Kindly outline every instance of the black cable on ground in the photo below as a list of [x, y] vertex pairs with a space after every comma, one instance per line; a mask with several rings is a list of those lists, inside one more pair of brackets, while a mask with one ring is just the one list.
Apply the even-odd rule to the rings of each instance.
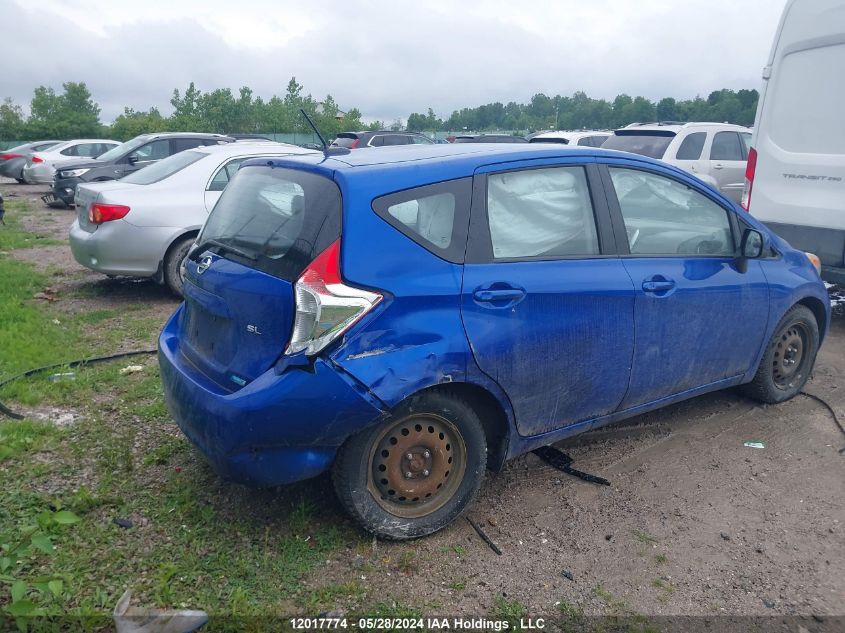
[[[89, 364], [94, 364], [131, 356], [157, 353], [156, 349], [139, 350], [114, 354], [105, 356], [82, 359], [66, 362], [53, 364], [31, 369], [15, 375], [0, 382], [0, 388], [18, 379], [30, 376], [51, 369], [66, 367], [73, 368]], [[20, 420], [24, 418], [24, 416], [11, 410], [0, 401], [0, 413], [13, 419]]]
[[[829, 403], [819, 396], [809, 393], [805, 391], [801, 391], [800, 394], [818, 402], [828, 409], [835, 423], [841, 432], [845, 435], [845, 428], [839, 420], [835, 411]], [[845, 447], [838, 452], [841, 454], [845, 454]]]

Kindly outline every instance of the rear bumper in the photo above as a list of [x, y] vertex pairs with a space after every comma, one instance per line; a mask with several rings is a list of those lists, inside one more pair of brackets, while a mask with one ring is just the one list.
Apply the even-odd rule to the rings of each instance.
[[53, 169], [45, 165], [29, 165], [22, 168], [22, 176], [27, 182], [35, 184], [50, 184], [53, 179], [54, 173]]
[[154, 277], [158, 272], [163, 255], [173, 238], [174, 229], [166, 227], [137, 227], [123, 220], [117, 220], [99, 225], [95, 231], [89, 232], [80, 227], [78, 220], [73, 223], [69, 232], [69, 238], [72, 254], [78, 263], [90, 269], [104, 274], [140, 277]]
[[384, 412], [381, 403], [351, 377], [338, 371], [322, 359], [317, 359], [312, 370], [291, 368], [279, 373], [273, 367], [239, 390], [230, 392], [211, 380], [185, 359], [180, 350], [179, 329], [182, 308], [178, 308], [163, 330], [159, 340], [159, 359], [166, 402], [171, 414], [189, 440], [203, 452], [216, 471], [225, 478], [256, 487], [266, 487], [289, 483], [313, 477], [328, 469], [334, 459], [337, 449], [350, 435], [380, 419]]

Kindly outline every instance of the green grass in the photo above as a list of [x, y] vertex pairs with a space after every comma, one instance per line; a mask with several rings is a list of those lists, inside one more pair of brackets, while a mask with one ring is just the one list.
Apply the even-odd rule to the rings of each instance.
[[646, 545], [658, 543], [658, 539], [654, 536], [647, 532], [639, 530], [634, 530], [633, 533], [634, 537], [641, 543]]
[[3, 200], [6, 212], [4, 225], [0, 225], [0, 252], [7, 252], [15, 249], [28, 248], [40, 246], [65, 244], [65, 242], [41, 235], [29, 233], [23, 229], [19, 216], [31, 212], [31, 206], [28, 200]]
[[501, 595], [495, 598], [494, 605], [494, 618], [501, 620], [506, 620], [509, 624], [509, 630], [521, 631], [520, 620], [527, 615], [527, 608], [517, 600], [509, 600]]
[[[58, 369], [16, 381], [0, 389], [0, 400], [14, 408], [32, 405], [76, 413], [77, 421], [60, 429], [49, 422], [0, 420], [0, 544], [9, 543], [52, 506], [70, 509], [83, 520], [55, 533], [53, 554], [36, 552], [21, 561], [15, 575], [30, 581], [46, 574], [63, 579], [60, 594], [43, 593], [39, 605], [52, 615], [108, 615], [125, 589], [133, 589], [133, 605], [201, 608], [218, 617], [215, 631], [234, 625], [225, 615], [304, 613], [337, 600], [358, 602], [363, 594], [358, 586], [341, 582], [306, 591], [300, 582], [340, 549], [361, 546], [365, 542], [332, 501], [325, 479], [269, 491], [251, 490], [222, 482], [171, 421], [165, 407], [156, 358], [145, 356], [74, 368], [75, 380], [49, 382], [48, 375], [66, 370]], [[63, 302], [47, 303], [31, 297], [49, 283], [49, 276], [4, 254], [0, 259], [0, 379], [31, 367], [111, 352], [136, 345], [151, 346], [162, 324], [160, 317], [149, 315], [142, 290], [135, 301], [122, 301], [120, 311], [108, 309], [63, 311]], [[34, 238], [21, 237], [15, 214], [27, 211], [17, 206], [7, 218], [13, 231], [0, 228], [5, 250], [30, 245]], [[11, 600], [10, 584], [0, 582], [0, 616]], [[121, 376], [120, 369], [131, 363], [145, 366], [141, 372]], [[132, 521], [129, 530], [114, 524], [116, 517]]]

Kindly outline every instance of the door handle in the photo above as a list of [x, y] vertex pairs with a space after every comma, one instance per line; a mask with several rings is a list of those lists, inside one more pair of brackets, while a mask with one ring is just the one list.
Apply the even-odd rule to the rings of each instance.
[[473, 294], [474, 299], [480, 302], [509, 301], [520, 299], [525, 296], [525, 290], [518, 288], [505, 288], [501, 289], [478, 289]]
[[643, 291], [652, 293], [663, 292], [673, 289], [676, 283], [672, 280], [662, 279], [648, 279], [643, 281], [642, 286]]
[[719, 170], [723, 169], [724, 165], [718, 163], [713, 165], [713, 169]]

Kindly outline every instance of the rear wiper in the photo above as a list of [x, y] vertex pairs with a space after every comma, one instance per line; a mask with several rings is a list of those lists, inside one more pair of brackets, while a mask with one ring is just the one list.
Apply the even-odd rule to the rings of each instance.
[[198, 261], [199, 256], [207, 250], [210, 246], [216, 247], [222, 251], [233, 253], [239, 256], [253, 261], [257, 260], [257, 256], [253, 254], [224, 242], [214, 239], [208, 239], [197, 245], [197, 246], [189, 257], [194, 261]]

